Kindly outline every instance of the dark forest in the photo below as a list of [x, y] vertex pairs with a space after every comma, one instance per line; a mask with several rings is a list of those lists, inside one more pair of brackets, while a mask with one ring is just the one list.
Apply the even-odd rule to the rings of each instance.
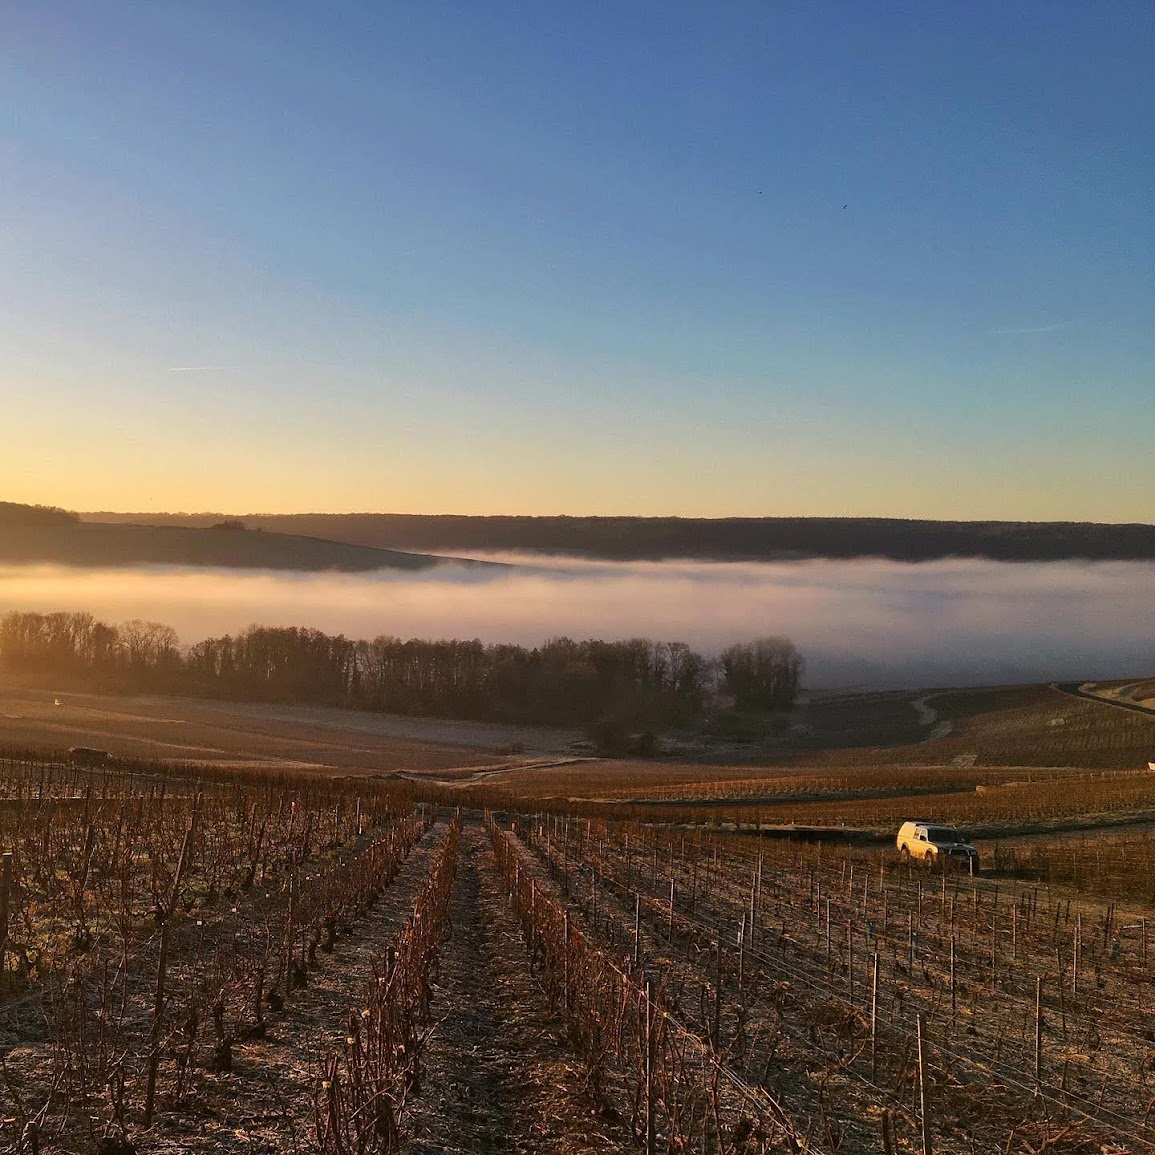
[[255, 626], [182, 648], [171, 626], [137, 620], [110, 626], [87, 613], [7, 613], [0, 621], [0, 661], [6, 673], [52, 686], [105, 692], [179, 694], [232, 700], [324, 705], [411, 715], [585, 727], [610, 720], [635, 729], [690, 725], [700, 718], [709, 700], [721, 693], [744, 711], [789, 709], [800, 687], [803, 661], [788, 639], [766, 638], [729, 647], [718, 659], [707, 658], [684, 643], [635, 639], [612, 641], [554, 638], [535, 648], [470, 640], [401, 639], [387, 636], [361, 641], [308, 628]]

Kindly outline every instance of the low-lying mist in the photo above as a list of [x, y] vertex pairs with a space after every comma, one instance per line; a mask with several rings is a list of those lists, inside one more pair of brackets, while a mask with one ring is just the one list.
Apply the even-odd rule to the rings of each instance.
[[763, 635], [786, 635], [806, 658], [805, 682], [810, 688], [939, 686], [1142, 675], [1155, 672], [1155, 563], [1001, 563], [971, 559], [909, 564], [878, 560], [765, 563], [593, 563], [563, 559], [507, 558], [509, 570], [448, 565], [419, 573], [388, 571], [355, 575], [156, 568], [88, 570], [24, 566], [0, 568], [0, 611], [87, 611], [111, 623], [139, 617], [171, 624], [186, 644], [252, 624], [309, 626], [354, 637], [476, 638], [533, 645], [553, 636], [682, 640], [707, 653]]

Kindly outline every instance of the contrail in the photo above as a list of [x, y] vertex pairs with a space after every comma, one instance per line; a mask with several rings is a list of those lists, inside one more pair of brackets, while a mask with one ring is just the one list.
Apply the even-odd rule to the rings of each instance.
[[1023, 335], [1048, 333], [1063, 330], [1070, 327], [1071, 322], [1065, 322], [1051, 323], [1037, 326], [1001, 328], [990, 330], [993, 335]]

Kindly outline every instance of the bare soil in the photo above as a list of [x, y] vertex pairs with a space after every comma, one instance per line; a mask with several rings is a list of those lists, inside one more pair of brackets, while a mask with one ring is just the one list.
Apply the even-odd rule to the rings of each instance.
[[332, 708], [171, 698], [67, 693], [24, 688], [0, 682], [0, 743], [10, 746], [48, 747], [95, 746], [121, 756], [169, 761], [241, 762], [355, 772], [400, 771], [451, 778], [484, 767], [494, 768], [561, 753], [579, 736], [574, 732], [437, 719], [421, 719]]
[[502, 892], [484, 829], [476, 822], [464, 826], [452, 916], [453, 933], [446, 946], [435, 1003], [441, 1017], [432, 1038], [421, 1096], [411, 1104], [408, 1122], [414, 1152], [477, 1154], [553, 1152], [580, 1155], [631, 1150], [629, 1129], [590, 1096], [581, 1064], [566, 1050], [559, 1037], [559, 1026], [529, 969], [519, 930]]
[[356, 925], [354, 936], [340, 938], [333, 955], [318, 955], [323, 965], [310, 973], [308, 987], [295, 993], [280, 1015], [270, 1015], [268, 1037], [234, 1045], [234, 1070], [230, 1073], [203, 1072], [204, 1088], [187, 1109], [162, 1112], [153, 1136], [138, 1146], [144, 1152], [246, 1152], [252, 1155], [283, 1155], [314, 1150], [313, 1099], [320, 1055], [341, 1048], [348, 1015], [358, 1013], [376, 960], [384, 954], [413, 907], [415, 897], [443, 840], [444, 826], [438, 825], [413, 850], [369, 917]]
[[[253, 1155], [296, 1155], [314, 1150], [313, 1097], [320, 1055], [341, 1046], [348, 1016], [359, 1008], [376, 959], [382, 956], [413, 907], [414, 899], [444, 834], [444, 826], [435, 827], [414, 847], [368, 918], [358, 921], [351, 935], [341, 935], [332, 954], [318, 954], [319, 967], [309, 972], [307, 987], [293, 992], [282, 1012], [265, 1009], [266, 1037], [233, 1042], [233, 1070], [219, 1073], [206, 1068], [201, 1046], [179, 1101], [167, 1076], [161, 1085], [154, 1124], [147, 1133], [139, 1128], [139, 1118], [130, 1118], [128, 1134], [140, 1155], [241, 1152]], [[52, 1058], [45, 1035], [43, 1014], [38, 998], [28, 997], [5, 1007], [0, 1020], [0, 1050], [5, 1074], [0, 1083], [0, 1150], [10, 1150], [3, 1117], [19, 1115], [13, 1105], [16, 1096], [28, 1103], [39, 1102], [52, 1075]], [[62, 1135], [51, 1127], [44, 1132], [45, 1149], [63, 1155], [91, 1155], [95, 1145], [83, 1121], [71, 1116]], [[190, 964], [187, 960], [169, 971], [175, 987]]]
[[[476, 819], [465, 826], [459, 854], [449, 936], [444, 943], [434, 985], [433, 1012], [421, 1084], [399, 1113], [407, 1149], [416, 1153], [593, 1155], [634, 1150], [629, 1125], [589, 1091], [582, 1064], [566, 1049], [560, 1024], [529, 966], [520, 931], [508, 905], [483, 825]], [[414, 849], [368, 919], [359, 921], [352, 936], [341, 936], [334, 954], [318, 956], [320, 965], [280, 1013], [267, 1012], [267, 1037], [234, 1043], [232, 1071], [214, 1072], [198, 1066], [179, 1102], [165, 1085], [158, 1100], [157, 1120], [148, 1133], [130, 1125], [128, 1137], [142, 1155], [245, 1153], [252, 1155], [302, 1155], [316, 1149], [313, 1108], [321, 1056], [341, 1049], [349, 1016], [359, 1014], [375, 965], [397, 936], [445, 834], [440, 823]], [[49, 1070], [47, 1046], [34, 1022], [12, 1023], [0, 1035], [11, 1082], [0, 1091], [0, 1111], [12, 1087], [23, 1086], [29, 1094]], [[50, 1150], [68, 1155], [91, 1155], [94, 1140], [74, 1121], [67, 1134], [43, 1136]]]

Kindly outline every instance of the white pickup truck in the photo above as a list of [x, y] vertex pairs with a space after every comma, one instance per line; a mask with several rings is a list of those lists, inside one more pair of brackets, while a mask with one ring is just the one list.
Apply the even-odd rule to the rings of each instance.
[[927, 821], [913, 820], [902, 823], [895, 842], [902, 859], [922, 862], [928, 865], [957, 866], [966, 869], [972, 874], [979, 874], [979, 855], [975, 847], [966, 842], [963, 836], [957, 829]]

